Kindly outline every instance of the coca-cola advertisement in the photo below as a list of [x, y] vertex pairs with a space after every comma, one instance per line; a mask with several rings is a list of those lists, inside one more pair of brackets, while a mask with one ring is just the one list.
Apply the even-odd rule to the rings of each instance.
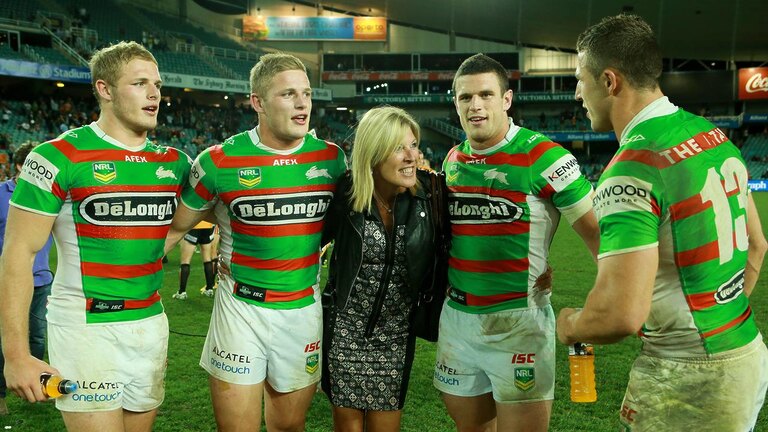
[[768, 99], [768, 67], [764, 67], [760, 68], [747, 68], [739, 70], [739, 100], [760, 99]]

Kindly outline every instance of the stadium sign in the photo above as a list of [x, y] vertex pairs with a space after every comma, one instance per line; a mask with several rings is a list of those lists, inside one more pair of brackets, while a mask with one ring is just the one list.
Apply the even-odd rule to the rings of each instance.
[[571, 102], [575, 101], [574, 93], [570, 92], [546, 93], [528, 93], [516, 92], [514, 95], [514, 100], [518, 102], [563, 102], [561, 101]]
[[768, 114], [745, 114], [743, 118], [743, 123], [768, 123]]
[[[432, 71], [430, 72], [323, 72], [322, 77], [323, 81], [452, 81], [456, 71]], [[516, 70], [506, 72], [509, 80], [516, 80], [520, 79], [520, 72]], [[570, 97], [569, 101], [573, 99], [573, 94], [569, 93]]]
[[0, 59], [0, 75], [4, 75], [40, 79], [59, 81], [82, 83], [91, 83], [91, 75], [89, 69], [84, 67], [45, 64], [41, 64], [34, 62], [4, 59]]
[[426, 103], [436, 104], [451, 103], [453, 100], [452, 96], [448, 95], [380, 95], [376, 96], [362, 96], [362, 102], [366, 104], [428, 104]]
[[558, 142], [587, 141], [617, 141], [616, 135], [612, 132], [607, 133], [587, 132], [546, 132], [545, 135], [553, 141]]
[[312, 88], [312, 100], [317, 101], [332, 101], [332, 90], [323, 88]]
[[751, 191], [768, 191], [768, 182], [765, 180], [748, 180], [748, 186]]
[[250, 94], [250, 85], [248, 81], [240, 80], [234, 80], [221, 78], [197, 76], [173, 73], [161, 72], [164, 87], [184, 88], [237, 93], [246, 94]]
[[760, 68], [751, 68], [739, 69], [738, 91], [740, 100], [757, 99], [768, 99], [768, 67], [764, 67]]
[[318, 16], [308, 17], [286, 16], [269, 17], [245, 16], [243, 20], [243, 38], [247, 40], [296, 41], [326, 40], [361, 41], [387, 41], [387, 20], [383, 17], [334, 17]]

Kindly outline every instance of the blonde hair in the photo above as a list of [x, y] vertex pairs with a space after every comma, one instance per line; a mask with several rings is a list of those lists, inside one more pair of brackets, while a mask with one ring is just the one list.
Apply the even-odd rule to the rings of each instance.
[[370, 110], [362, 117], [357, 128], [351, 156], [351, 165], [352, 187], [350, 195], [350, 203], [353, 210], [359, 212], [370, 211], [374, 193], [373, 169], [392, 155], [400, 146], [408, 130], [412, 132], [418, 142], [420, 138], [420, 129], [418, 123], [407, 112], [402, 109], [390, 106], [382, 106]]
[[139, 43], [132, 41], [129, 42], [123, 41], [99, 50], [94, 53], [89, 62], [92, 79], [92, 88], [95, 95], [100, 104], [101, 99], [96, 88], [96, 82], [101, 79], [112, 86], [116, 85], [122, 73], [122, 68], [133, 59], [139, 59], [158, 64], [152, 53]]
[[260, 96], [264, 96], [272, 80], [277, 74], [285, 71], [296, 70], [307, 72], [304, 64], [296, 57], [292, 55], [283, 53], [270, 53], [261, 56], [258, 62], [250, 71], [250, 77], [251, 93]]

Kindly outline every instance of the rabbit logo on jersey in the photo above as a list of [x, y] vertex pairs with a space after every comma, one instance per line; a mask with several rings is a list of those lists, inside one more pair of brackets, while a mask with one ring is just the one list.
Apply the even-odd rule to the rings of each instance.
[[449, 204], [448, 208], [452, 224], [488, 224], [513, 222], [519, 219], [523, 214], [523, 209], [513, 202], [505, 198], [479, 193], [449, 193]]
[[142, 192], [133, 191], [129, 192], [121, 192], [99, 193], [87, 197], [79, 206], [79, 213], [89, 223], [99, 226], [162, 226], [170, 224], [176, 207], [176, 194], [172, 192]]
[[250, 225], [281, 225], [314, 222], [322, 220], [328, 208], [334, 193], [328, 191], [309, 192], [239, 197], [230, 202], [230, 208], [235, 217], [242, 223]]

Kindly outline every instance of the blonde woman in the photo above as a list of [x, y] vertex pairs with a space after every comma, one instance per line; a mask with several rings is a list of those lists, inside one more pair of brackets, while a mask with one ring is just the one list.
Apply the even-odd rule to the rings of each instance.
[[412, 328], [412, 313], [421, 289], [431, 283], [436, 249], [430, 201], [425, 192], [430, 174], [417, 170], [420, 129], [412, 117], [402, 109], [386, 106], [368, 110], [359, 123], [353, 148], [351, 172], [340, 180], [326, 223], [326, 239], [335, 240], [328, 285], [325, 290], [323, 387], [333, 406], [335, 431], [398, 431], [413, 359], [415, 340]]

